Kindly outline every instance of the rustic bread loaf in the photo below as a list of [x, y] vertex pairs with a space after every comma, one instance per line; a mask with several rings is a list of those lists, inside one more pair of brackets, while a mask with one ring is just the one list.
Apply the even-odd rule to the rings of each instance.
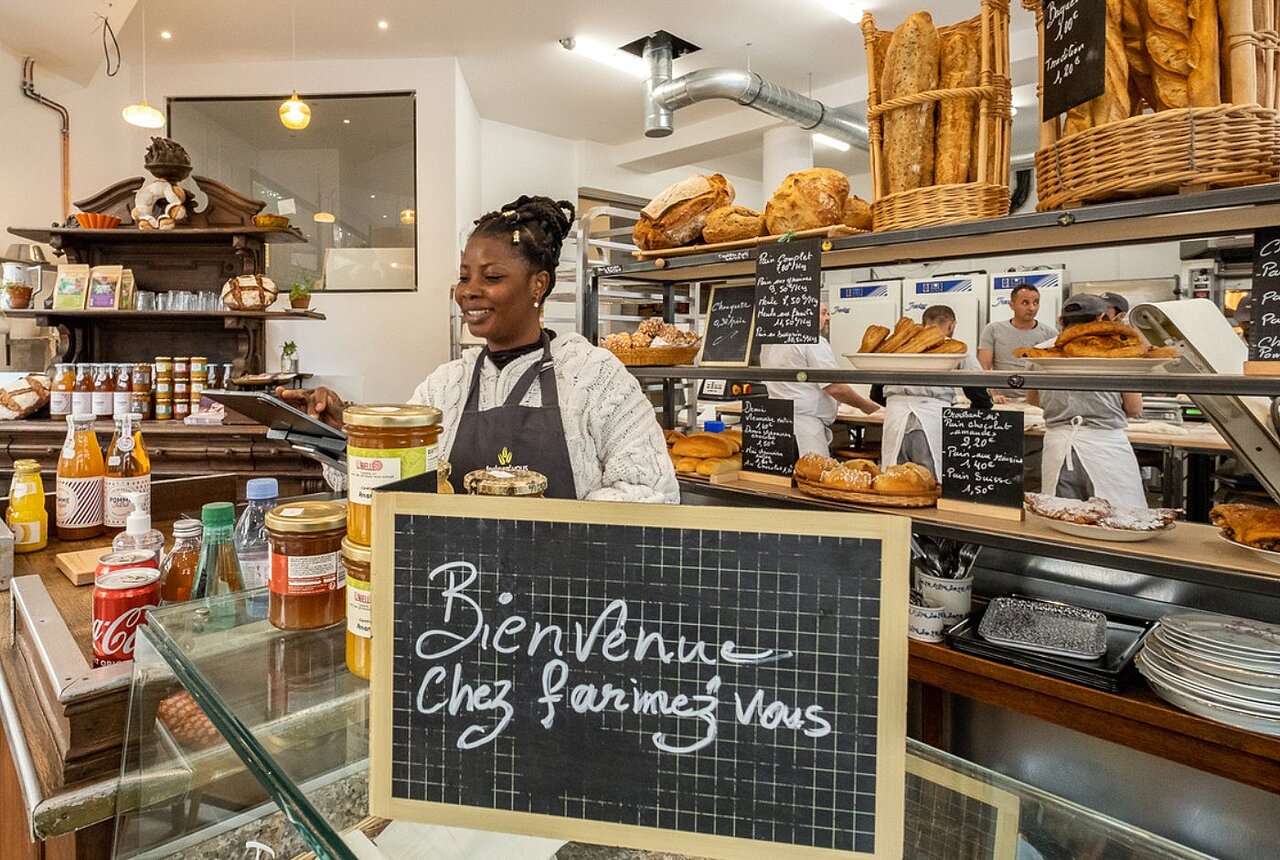
[[41, 374], [31, 373], [24, 378], [10, 383], [0, 388], [0, 420], [12, 420], [24, 418], [34, 413], [48, 403], [50, 381], [48, 377]]
[[853, 229], [871, 231], [873, 223], [873, 219], [871, 206], [867, 201], [856, 195], [851, 194], [845, 199], [843, 221], [844, 225]]
[[1106, 0], [1105, 48], [1104, 93], [1090, 102], [1092, 121], [1093, 126], [1100, 126], [1130, 117], [1130, 104], [1127, 56], [1123, 36], [1123, 0]]
[[[890, 194], [928, 186], [934, 184], [934, 103], [926, 103], [885, 112], [882, 116], [888, 188]], [[928, 12], [917, 12], [910, 15], [893, 33], [885, 61], [880, 89], [883, 102], [937, 88], [939, 72], [939, 35]]]
[[742, 206], [728, 205], [711, 210], [707, 215], [702, 234], [704, 241], [710, 244], [754, 238], [764, 234], [764, 218], [763, 214]]
[[[971, 182], [970, 170], [978, 103], [976, 99], [942, 100], [937, 105], [937, 135], [935, 165], [935, 185]], [[957, 26], [940, 37], [940, 89], [953, 89], [977, 86], [980, 72], [980, 53], [977, 35], [972, 26]]]
[[849, 192], [848, 178], [839, 171], [828, 168], [814, 168], [790, 174], [784, 179], [767, 204], [764, 217], [767, 231], [770, 235], [843, 224], [845, 203]]
[[1190, 19], [1186, 0], [1144, 0], [1140, 8], [1145, 46], [1151, 62], [1158, 110], [1188, 106], [1187, 77], [1191, 71], [1190, 50]]
[[637, 246], [643, 250], [660, 250], [692, 244], [700, 237], [708, 215], [713, 209], [732, 203], [735, 193], [731, 184], [720, 174], [689, 177], [669, 187], [651, 201], [641, 212], [641, 216], [633, 231], [633, 238]]
[[1189, 13], [1191, 28], [1189, 47], [1192, 69], [1188, 76], [1188, 104], [1193, 107], [1212, 107], [1220, 104], [1219, 18], [1216, 0], [1190, 0]]

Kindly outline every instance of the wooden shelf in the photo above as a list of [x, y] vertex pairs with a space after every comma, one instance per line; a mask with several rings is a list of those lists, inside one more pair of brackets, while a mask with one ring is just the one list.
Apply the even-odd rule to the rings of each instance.
[[215, 320], [236, 319], [259, 320], [326, 320], [326, 316], [320, 312], [308, 310], [268, 311], [186, 311], [88, 310], [22, 309], [5, 311], [4, 315], [13, 318], [36, 318], [108, 321], [125, 319], [132, 320], [195, 320], [204, 319]]
[[168, 230], [141, 230], [129, 225], [108, 229], [92, 229], [73, 227], [30, 228], [22, 227], [10, 227], [9, 232], [16, 236], [44, 243], [52, 243], [55, 237], [61, 238], [63, 244], [79, 239], [98, 244], [153, 243], [216, 243], [237, 236], [246, 236], [270, 243], [307, 243], [307, 239], [296, 226], [284, 230], [266, 229], [250, 226], [179, 228]]

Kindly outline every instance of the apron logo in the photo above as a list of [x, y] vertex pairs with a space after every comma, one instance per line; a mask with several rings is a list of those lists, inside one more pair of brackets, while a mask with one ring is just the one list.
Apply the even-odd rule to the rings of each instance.
[[513, 460], [513, 454], [508, 448], [504, 446], [498, 456], [498, 463], [503, 466], [510, 466]]

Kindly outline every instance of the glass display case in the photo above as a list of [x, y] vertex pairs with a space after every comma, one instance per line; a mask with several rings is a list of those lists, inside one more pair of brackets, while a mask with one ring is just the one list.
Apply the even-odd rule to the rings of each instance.
[[[368, 685], [345, 669], [345, 625], [310, 631], [281, 631], [268, 624], [265, 588], [156, 609], [138, 633], [129, 714], [127, 753], [123, 768], [115, 850], [117, 858], [285, 858], [312, 852], [322, 858], [353, 858], [368, 838], [390, 858], [418, 856], [441, 840], [441, 828], [367, 817]], [[1066, 857], [1195, 858], [1204, 855], [918, 743], [908, 741], [904, 856], [908, 858], [971, 857], [1057, 860]], [[496, 834], [462, 837], [455, 831], [447, 836], [455, 856], [496, 856], [494, 852], [577, 860], [634, 856], [633, 851]]]

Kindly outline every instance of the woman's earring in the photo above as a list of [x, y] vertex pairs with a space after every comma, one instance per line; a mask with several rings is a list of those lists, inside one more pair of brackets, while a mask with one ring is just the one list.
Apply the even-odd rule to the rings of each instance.
[[533, 307], [536, 308], [540, 307], [540, 302], [536, 299], [533, 303]]

